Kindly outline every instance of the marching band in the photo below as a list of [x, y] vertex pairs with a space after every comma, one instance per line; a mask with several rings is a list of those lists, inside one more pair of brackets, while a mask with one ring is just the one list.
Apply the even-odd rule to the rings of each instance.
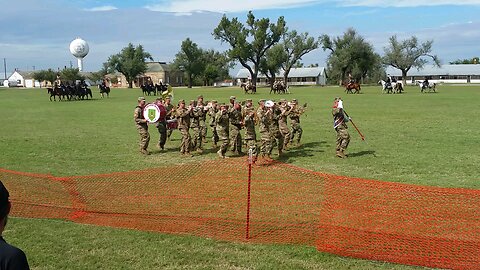
[[[220, 158], [227, 158], [226, 153], [228, 149], [236, 156], [243, 156], [242, 146], [246, 146], [249, 154], [253, 156], [254, 162], [258, 157], [270, 159], [274, 148], [278, 148], [278, 156], [281, 156], [284, 151], [295, 142], [300, 145], [302, 130], [300, 124], [300, 116], [306, 111], [307, 103], [300, 107], [296, 99], [289, 101], [281, 98], [278, 102], [262, 99], [257, 102], [259, 107], [255, 108], [251, 99], [240, 102], [235, 97], [231, 95], [229, 104], [219, 103], [215, 100], [207, 101], [201, 95], [195, 100], [191, 100], [187, 106], [185, 100], [179, 100], [178, 105], [173, 106], [171, 96], [159, 97], [154, 103], [144, 104], [142, 108], [145, 121], [151, 124], [156, 124], [160, 134], [160, 139], [157, 146], [163, 151], [166, 138], [170, 137], [173, 131], [178, 129], [182, 136], [180, 148], [180, 154], [187, 156], [192, 156], [191, 152], [203, 153], [204, 146], [207, 141], [207, 128], [210, 127], [212, 149], [218, 149], [217, 153]], [[260, 147], [257, 149], [257, 141], [256, 126], [260, 134]], [[141, 153], [147, 153], [145, 145], [141, 145]], [[137, 111], [135, 115], [137, 124], [139, 115]], [[141, 137], [145, 136], [145, 132], [141, 131]], [[193, 133], [193, 138], [190, 134], [191, 129]], [[289, 121], [291, 126], [287, 126]], [[148, 128], [143, 126], [143, 130]]]

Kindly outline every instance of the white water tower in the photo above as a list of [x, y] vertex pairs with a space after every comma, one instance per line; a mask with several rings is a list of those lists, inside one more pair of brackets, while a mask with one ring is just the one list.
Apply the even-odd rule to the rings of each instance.
[[83, 58], [87, 55], [89, 51], [89, 47], [87, 42], [81, 38], [77, 38], [71, 42], [70, 45], [70, 50], [71, 54], [77, 58], [78, 67], [79, 71], [83, 71]]

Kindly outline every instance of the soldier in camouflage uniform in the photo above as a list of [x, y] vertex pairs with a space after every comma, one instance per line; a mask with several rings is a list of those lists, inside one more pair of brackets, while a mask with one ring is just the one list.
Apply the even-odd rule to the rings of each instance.
[[255, 121], [256, 117], [256, 113], [254, 108], [251, 103], [252, 103], [251, 100], [247, 100], [247, 104], [244, 111], [244, 118], [245, 134], [244, 139], [245, 137], [245, 143], [249, 149], [249, 153], [252, 152], [252, 156], [253, 160], [251, 161], [255, 162], [258, 156], [258, 154], [256, 142]]
[[204, 113], [203, 111], [203, 107], [199, 107], [197, 103], [197, 102], [192, 100], [190, 104], [191, 107], [193, 108], [191, 116], [191, 123], [190, 128], [192, 128], [193, 132], [193, 137], [191, 143], [191, 149], [201, 153], [203, 152], [202, 145], [201, 131], [200, 122], [200, 116]]
[[211, 102], [211, 106], [209, 107], [208, 114], [210, 118], [209, 124], [212, 130], [212, 143], [214, 148], [216, 148], [218, 147], [219, 137], [216, 128], [216, 122], [215, 118], [218, 111], [217, 101], [216, 100], [212, 100]]
[[228, 148], [229, 144], [229, 115], [226, 104], [220, 104], [220, 109], [215, 116], [216, 128], [219, 138], [222, 143], [221, 147], [217, 153], [221, 158], [226, 158], [225, 154]]
[[147, 121], [144, 117], [143, 114], [143, 110], [145, 106], [145, 98], [143, 97], [139, 97], [138, 100], [138, 104], [135, 109], [134, 112], [134, 118], [135, 124], [140, 136], [140, 151], [142, 154], [149, 155], [149, 151], [147, 149], [149, 144], [150, 138]]
[[[158, 148], [162, 150], [164, 150], [164, 146], [166, 141], [167, 135], [166, 117], [163, 117], [163, 116], [159, 118], [156, 124], [156, 126], [158, 130], [160, 136], [159, 137], [159, 141], [157, 145]], [[155, 104], [160, 107], [160, 106], [165, 107], [161, 98], [157, 98]]]
[[285, 99], [281, 99], [279, 103], [279, 108], [281, 113], [280, 116], [279, 121], [278, 119], [279, 130], [282, 135], [284, 143], [283, 145], [283, 149], [286, 150], [290, 141], [290, 130], [287, 123], [288, 116], [289, 116], [293, 109], [293, 107], [288, 106], [287, 102]]
[[303, 107], [299, 107], [297, 99], [293, 99], [291, 103], [291, 105], [293, 108], [291, 113], [290, 114], [290, 120], [292, 129], [290, 139], [290, 143], [294, 142], [295, 135], [297, 134], [297, 139], [296, 141], [297, 145], [300, 145], [300, 141], [302, 136], [303, 131], [300, 125], [300, 116], [304, 113], [304, 109]]
[[272, 111], [270, 107], [270, 109], [265, 107], [265, 100], [261, 99], [263, 100], [259, 100], [259, 107], [256, 112], [257, 118], [259, 122], [259, 130], [261, 138], [261, 145], [260, 147], [261, 157], [266, 157], [270, 158], [271, 141], [271, 137], [269, 128], [272, 117]]
[[332, 109], [332, 113], [334, 120], [334, 128], [336, 132], [336, 156], [342, 158], [346, 158], [347, 156], [345, 153], [350, 141], [350, 137], [346, 123], [348, 120], [343, 111], [343, 104], [342, 99], [338, 97], [334, 99], [334, 104]]
[[272, 144], [272, 146], [270, 149], [270, 155], [272, 152], [276, 145], [278, 148], [278, 155], [281, 156], [283, 152], [284, 138], [279, 128], [279, 120], [281, 117], [281, 111], [278, 105], [276, 103], [272, 108], [272, 120], [270, 123], [270, 132]]
[[207, 142], [206, 138], [207, 134], [206, 115], [207, 117], [208, 108], [207, 108], [202, 95], [199, 95], [197, 98], [197, 106], [203, 109], [200, 114], [199, 112], [199, 120], [200, 134], [202, 142], [202, 143], [206, 143]]
[[241, 134], [240, 132], [243, 124], [243, 120], [241, 106], [239, 102], [235, 100], [233, 109], [229, 111], [230, 129], [229, 134], [230, 132], [231, 151], [240, 155], [242, 154], [242, 141]]
[[[167, 113], [166, 120], [171, 120], [175, 119], [176, 110], [174, 105], [172, 104], [171, 103], [171, 97], [169, 96], [165, 98], [164, 105]], [[169, 139], [173, 131], [173, 129], [167, 129], [167, 136]]]
[[178, 128], [182, 136], [182, 142], [181, 140], [180, 150], [181, 154], [187, 156], [191, 156], [190, 152], [190, 148], [191, 138], [189, 133], [190, 123], [190, 116], [193, 108], [190, 105], [188, 109], [185, 106], [185, 102], [184, 100], [180, 100], [178, 105], [178, 109], [176, 111], [176, 116], [178, 123]]

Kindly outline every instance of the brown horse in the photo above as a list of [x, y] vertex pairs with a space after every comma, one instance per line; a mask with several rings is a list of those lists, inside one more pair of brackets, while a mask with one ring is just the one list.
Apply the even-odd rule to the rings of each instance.
[[251, 94], [255, 94], [256, 92], [256, 85], [251, 84], [247, 83], [243, 83], [239, 86], [244, 90], [245, 94], [249, 94], [248, 93], [250, 90]]
[[[345, 91], [347, 94], [350, 93], [355, 94], [359, 94], [361, 89], [361, 88], [360, 84], [356, 82], [350, 83], [344, 82], [343, 85], [345, 87]], [[355, 90], [355, 92], [352, 91]]]

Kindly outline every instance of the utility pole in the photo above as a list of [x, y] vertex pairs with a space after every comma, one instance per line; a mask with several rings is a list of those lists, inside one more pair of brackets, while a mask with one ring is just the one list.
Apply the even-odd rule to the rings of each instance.
[[7, 78], [7, 69], [6, 62], [6, 58], [3, 58], [4, 62], [4, 75], [5, 81]]

